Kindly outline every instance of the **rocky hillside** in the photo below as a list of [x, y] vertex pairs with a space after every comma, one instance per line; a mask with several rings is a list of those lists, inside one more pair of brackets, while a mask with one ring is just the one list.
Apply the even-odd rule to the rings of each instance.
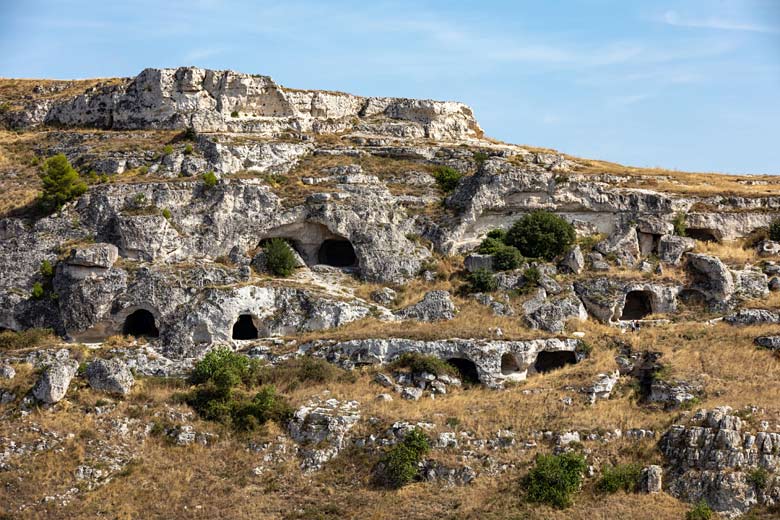
[[285, 88], [266, 76], [191, 68], [143, 70], [136, 78], [78, 81], [0, 80], [0, 458], [0, 512], [8, 517], [357, 518], [684, 518], [687, 512], [775, 519], [780, 512], [780, 242], [780, 178], [700, 174], [626, 167], [486, 138], [470, 109], [462, 103], [360, 96]]

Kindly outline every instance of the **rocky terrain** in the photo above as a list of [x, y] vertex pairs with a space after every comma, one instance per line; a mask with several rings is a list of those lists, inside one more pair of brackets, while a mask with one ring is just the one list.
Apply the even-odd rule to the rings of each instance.
[[[136, 78], [78, 81], [0, 80], [0, 380], [0, 515], [14, 517], [351, 518], [681, 518], [695, 506], [726, 517], [776, 518], [780, 513], [780, 247], [773, 226], [780, 217], [780, 179], [633, 168], [489, 139], [466, 104], [285, 89], [266, 76], [191, 68], [143, 70]], [[557, 215], [570, 224], [577, 238], [558, 255], [515, 257], [508, 268], [500, 250], [486, 251], [485, 239], [538, 212]], [[561, 508], [533, 501], [527, 477], [541, 454], [581, 454], [587, 466], [571, 504]], [[37, 204], [46, 160], [62, 153], [89, 188], [51, 212]], [[253, 405], [276, 403], [247, 423], [202, 406], [201, 397], [216, 388], [236, 397], [259, 390]], [[419, 435], [428, 440], [405, 486], [385, 485], [392, 454], [408, 448]], [[224, 347], [239, 354], [240, 382], [197, 375]], [[268, 243], [284, 238], [296, 265], [290, 276], [277, 276]], [[608, 492], [610, 471], [631, 467], [631, 484]]]

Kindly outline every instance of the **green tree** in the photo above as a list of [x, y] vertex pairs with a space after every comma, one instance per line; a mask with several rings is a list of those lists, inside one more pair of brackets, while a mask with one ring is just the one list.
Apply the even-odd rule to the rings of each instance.
[[43, 190], [39, 200], [41, 208], [46, 212], [52, 212], [61, 209], [64, 204], [82, 195], [87, 189], [86, 183], [81, 180], [77, 171], [73, 168], [64, 154], [59, 154], [47, 159], [43, 165], [41, 175]]
[[272, 238], [265, 243], [264, 248], [266, 259], [266, 264], [268, 268], [274, 275], [285, 277], [291, 275], [296, 266], [296, 261], [295, 256], [288, 243], [283, 238]]
[[514, 224], [507, 233], [505, 241], [507, 245], [516, 247], [523, 256], [531, 258], [541, 258], [550, 260], [563, 253], [574, 243], [576, 236], [575, 230], [571, 224], [557, 215], [546, 211], [539, 210], [525, 216]]
[[464, 177], [462, 173], [449, 166], [439, 166], [433, 174], [433, 175], [439, 187], [446, 193], [453, 191], [462, 177]]

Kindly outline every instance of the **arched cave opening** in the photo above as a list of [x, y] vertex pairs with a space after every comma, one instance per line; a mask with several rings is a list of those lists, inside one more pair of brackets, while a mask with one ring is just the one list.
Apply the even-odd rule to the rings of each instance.
[[520, 367], [514, 354], [510, 353], [504, 353], [501, 358], [501, 373], [504, 375], [511, 375], [521, 371]]
[[455, 367], [459, 374], [459, 376], [462, 382], [467, 385], [475, 385], [480, 383], [478, 372], [475, 363], [471, 360], [460, 358], [450, 358], [446, 362], [454, 367]]
[[620, 320], [640, 320], [651, 314], [652, 314], [651, 293], [648, 291], [631, 291], [626, 294], [625, 302]]
[[354, 249], [349, 240], [343, 239], [325, 239], [321, 245], [318, 252], [318, 263], [338, 267], [354, 267], [357, 263], [357, 257]]
[[241, 314], [233, 326], [232, 333], [232, 339], [239, 340], [250, 340], [258, 338], [258, 330], [255, 326], [251, 315], [247, 314]]
[[713, 230], [706, 228], [686, 228], [685, 235], [698, 241], [711, 242], [719, 242], [718, 238]]
[[541, 351], [537, 356], [534, 366], [535, 371], [541, 373], [547, 372], [561, 368], [569, 364], [576, 364], [577, 361], [575, 352], [571, 351]]
[[159, 336], [159, 331], [156, 325], [154, 316], [150, 311], [143, 309], [138, 309], [126, 317], [124, 323], [122, 331], [123, 335], [139, 337], [146, 337], [155, 338]]

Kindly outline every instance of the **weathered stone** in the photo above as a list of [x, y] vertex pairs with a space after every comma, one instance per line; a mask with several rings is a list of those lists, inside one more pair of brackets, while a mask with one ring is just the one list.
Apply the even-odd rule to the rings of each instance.
[[398, 294], [394, 290], [388, 287], [384, 287], [384, 288], [371, 292], [371, 300], [379, 304], [386, 306], [392, 304], [395, 300]]
[[408, 400], [416, 401], [420, 399], [423, 395], [423, 390], [419, 388], [413, 387], [404, 387], [401, 393], [401, 397]]
[[640, 256], [640, 249], [636, 229], [632, 227], [621, 231], [616, 232], [607, 239], [599, 243], [594, 247], [597, 251], [605, 255], [610, 255], [615, 257], [619, 265], [632, 266], [636, 263]]
[[569, 272], [576, 274], [580, 274], [585, 266], [585, 259], [578, 244], [576, 246], [566, 253], [560, 264], [561, 267]]
[[609, 399], [612, 391], [618, 380], [620, 375], [620, 371], [616, 371], [609, 374], [598, 374], [596, 381], [593, 384], [587, 391], [590, 403], [592, 404], [601, 399]]
[[746, 325], [769, 324], [775, 324], [780, 323], [780, 313], [771, 310], [763, 309], [742, 309], [735, 313], [724, 317], [724, 321], [732, 325]]
[[86, 375], [89, 384], [93, 389], [113, 394], [126, 395], [130, 392], [135, 382], [133, 375], [124, 362], [116, 359], [96, 359], [87, 366]]
[[5, 364], [0, 364], [0, 379], [13, 380], [16, 374], [15, 369], [11, 365]]
[[474, 272], [481, 269], [486, 270], [491, 272], [494, 271], [494, 256], [489, 254], [484, 254], [472, 253], [465, 258], [464, 263], [465, 269], [470, 272]]
[[720, 301], [724, 301], [730, 299], [734, 292], [735, 288], [734, 278], [731, 273], [721, 260], [716, 257], [702, 254], [687, 253], [688, 267], [689, 271], [693, 274], [694, 280], [692, 288], [701, 292], [706, 295], [709, 299]]
[[319, 470], [324, 463], [333, 458], [348, 445], [348, 435], [350, 431], [360, 419], [360, 405], [355, 401], [339, 401], [333, 398], [324, 400], [316, 399], [301, 407], [296, 411], [288, 426], [290, 435], [294, 442], [300, 445], [299, 453], [302, 459], [301, 468], [307, 471]]
[[48, 404], [52, 404], [58, 402], [65, 396], [71, 381], [76, 374], [78, 367], [78, 363], [70, 359], [66, 359], [61, 361], [57, 361], [43, 371], [36, 385], [33, 389], [33, 396], [40, 401]]
[[451, 299], [449, 292], [441, 290], [434, 290], [426, 293], [421, 301], [415, 304], [400, 310], [394, 314], [404, 320], [412, 319], [419, 321], [426, 321], [430, 322], [444, 320], [450, 320], [454, 318], [457, 311], [454, 304]]
[[663, 262], [674, 265], [678, 265], [685, 253], [693, 250], [695, 246], [695, 241], [691, 238], [674, 235], [665, 235], [659, 238], [658, 251], [658, 257]]
[[780, 291], [780, 277], [776, 276], [774, 276], [769, 280], [768, 285], [768, 287], [770, 291], [775, 292]]
[[541, 287], [534, 297], [523, 304], [524, 315], [531, 328], [544, 330], [550, 332], [562, 332], [565, 328], [566, 323], [571, 319], [583, 321], [587, 319], [587, 312], [583, 304], [575, 294], [571, 293], [561, 297], [549, 299], [545, 290]]
[[780, 351], [780, 336], [761, 336], [754, 339], [755, 344], [763, 348], [775, 351]]
[[763, 240], [756, 246], [756, 250], [759, 256], [764, 257], [771, 256], [775, 256], [780, 254], [780, 243], [772, 240]]
[[645, 493], [658, 493], [663, 491], [663, 469], [657, 465], [651, 465], [642, 469], [640, 477], [640, 490]]

